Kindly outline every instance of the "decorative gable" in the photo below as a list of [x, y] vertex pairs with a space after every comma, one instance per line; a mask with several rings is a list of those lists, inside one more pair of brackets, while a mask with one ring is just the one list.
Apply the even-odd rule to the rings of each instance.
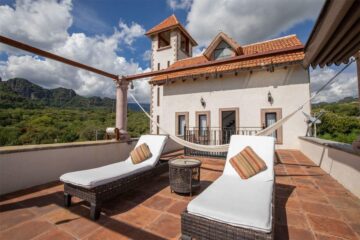
[[210, 44], [204, 53], [204, 55], [207, 59], [211, 60], [215, 60], [234, 56], [243, 55], [243, 50], [241, 46], [234, 40], [221, 31], [214, 39]]

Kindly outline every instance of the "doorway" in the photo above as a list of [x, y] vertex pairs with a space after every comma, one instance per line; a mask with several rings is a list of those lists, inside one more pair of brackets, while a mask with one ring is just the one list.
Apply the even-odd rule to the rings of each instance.
[[228, 144], [232, 135], [237, 133], [238, 127], [239, 126], [238, 113], [239, 112], [238, 108], [229, 108], [227, 109], [220, 109], [220, 128], [219, 133], [222, 144]]

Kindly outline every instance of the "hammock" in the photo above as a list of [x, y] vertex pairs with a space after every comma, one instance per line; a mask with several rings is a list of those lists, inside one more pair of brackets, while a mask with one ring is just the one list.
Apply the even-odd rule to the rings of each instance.
[[[150, 120], [152, 122], [158, 127], [174, 141], [181, 145], [195, 150], [209, 152], [227, 152], [230, 144], [216, 145], [206, 145], [198, 144], [190, 142], [171, 134], [166, 130], [164, 129], [155, 121], [152, 118], [141, 105], [134, 96], [131, 92], [129, 92], [130, 96]], [[260, 131], [255, 134], [257, 136], [264, 136], [269, 135], [275, 131], [279, 128], [313, 99], [323, 90], [328, 86], [331, 85], [338, 75], [339, 75], [349, 66], [356, 60], [352, 58], [349, 63], [346, 65], [328, 81], [318, 90], [315, 93], [315, 94], [306, 101], [290, 114], [274, 123], [274, 124]]]

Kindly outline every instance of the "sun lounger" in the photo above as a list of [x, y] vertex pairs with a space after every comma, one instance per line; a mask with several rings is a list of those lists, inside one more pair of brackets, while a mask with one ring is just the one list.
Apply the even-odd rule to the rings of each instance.
[[60, 179], [64, 184], [64, 196], [65, 206], [69, 207], [71, 204], [71, 197], [76, 196], [89, 202], [91, 207], [90, 212], [91, 218], [95, 220], [99, 217], [102, 203], [118, 195], [136, 187], [151, 179], [155, 175], [165, 172], [168, 168], [167, 163], [160, 163], [159, 159], [164, 148], [168, 136], [158, 135], [142, 135], [139, 140], [136, 147], [145, 142], [149, 147], [152, 154], [152, 157], [138, 164], [133, 164], [130, 157], [124, 161], [97, 168], [67, 173], [61, 176]]
[[[274, 138], [270, 137], [244, 136], [232, 135], [230, 145], [223, 174], [201, 194], [189, 203], [187, 210], [183, 213], [181, 218], [182, 230], [182, 239], [273, 239], [274, 225]], [[241, 179], [229, 162], [230, 158], [237, 154], [246, 146], [250, 146], [266, 163], [267, 169], [248, 179]]]

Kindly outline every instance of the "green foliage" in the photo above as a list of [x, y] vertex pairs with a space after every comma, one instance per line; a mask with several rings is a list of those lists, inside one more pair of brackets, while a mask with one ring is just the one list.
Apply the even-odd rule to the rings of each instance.
[[[9, 145], [38, 144], [96, 140], [100, 140], [105, 138], [105, 128], [115, 126], [115, 114], [104, 108], [82, 109], [43, 108], [37, 109], [10, 108], [6, 109], [0, 109], [0, 146]], [[142, 134], [149, 132], [149, 119], [141, 112], [128, 111], [128, 128], [131, 137], [138, 137]]]
[[345, 102], [333, 103], [321, 104], [314, 107], [313, 110], [314, 113], [318, 112], [321, 110], [325, 111], [325, 113], [321, 118], [322, 123], [318, 125], [317, 132], [318, 136], [324, 139], [347, 143], [352, 143], [360, 134], [360, 112], [359, 105], [358, 101], [352, 101], [350, 102]]

